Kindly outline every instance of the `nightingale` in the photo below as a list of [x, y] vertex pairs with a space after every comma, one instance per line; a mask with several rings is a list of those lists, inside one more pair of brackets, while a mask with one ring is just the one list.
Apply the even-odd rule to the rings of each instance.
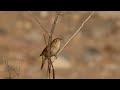
[[[63, 40], [59, 38], [55, 38], [51, 43], [51, 50], [50, 55], [51, 53], [50, 57], [55, 56], [57, 59], [57, 53], [59, 52], [60, 48], [61, 40]], [[42, 60], [41, 71], [43, 67], [47, 58], [48, 58], [48, 46], [46, 46], [40, 55], [41, 57], [42, 55]]]

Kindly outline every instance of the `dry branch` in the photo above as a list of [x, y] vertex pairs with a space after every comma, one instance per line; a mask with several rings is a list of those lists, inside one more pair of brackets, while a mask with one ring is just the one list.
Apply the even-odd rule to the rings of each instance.
[[51, 67], [52, 67], [53, 77], [54, 80], [55, 78], [55, 72], [54, 67], [52, 63], [50, 55], [51, 55], [51, 45], [53, 33], [58, 19], [59, 15], [58, 12], [55, 18], [52, 26], [51, 31], [48, 42], [48, 68], [49, 80], [50, 78]]
[[86, 19], [78, 29], [72, 36], [64, 45], [57, 54], [58, 56], [68, 44], [78, 33], [82, 28], [84, 25], [91, 17], [94, 13], [94, 11], [92, 11], [92, 12]]
[[[48, 43], [47, 43], [44, 35], [44, 38], [45, 42], [47, 47], [48, 45], [48, 52], [47, 50], [48, 54], [47, 52], [48, 56], [47, 58], [48, 60], [48, 64], [47, 73], [50, 80], [51, 67], [52, 67], [53, 79], [55, 79], [55, 72], [54, 67], [52, 63], [53, 63], [51, 60], [51, 56], [50, 58], [51, 54], [51, 45], [53, 33], [58, 19], [59, 15], [61, 15], [61, 13], [60, 12], [56, 12], [56, 16], [53, 23], [50, 34], [45, 28], [44, 30], [44, 28], [37, 19], [33, 16], [31, 12], [28, 11], [28, 12], [39, 24], [48, 35], [49, 36]], [[82, 24], [78, 29], [71, 37], [64, 45], [57, 54], [58, 56], [68, 44], [78, 33], [82, 28], [86, 22], [90, 19], [94, 12], [93, 10], [92, 12], [85, 20]]]
[[41, 24], [37, 19], [31, 12], [27, 11], [28, 13], [29, 14], [35, 19], [43, 30], [49, 35], [51, 35], [49, 33]]

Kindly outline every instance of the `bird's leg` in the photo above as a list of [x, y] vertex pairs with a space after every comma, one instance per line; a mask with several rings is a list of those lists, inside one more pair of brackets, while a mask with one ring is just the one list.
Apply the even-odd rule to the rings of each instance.
[[[53, 56], [56, 58], [57, 60], [57, 54]], [[53, 64], [54, 61], [56, 60], [52, 61]]]
[[53, 56], [56, 58], [57, 60], [57, 54]]

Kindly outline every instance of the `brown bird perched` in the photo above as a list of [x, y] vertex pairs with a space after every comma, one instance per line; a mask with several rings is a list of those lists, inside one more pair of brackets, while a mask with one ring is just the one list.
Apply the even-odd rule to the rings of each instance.
[[[59, 38], [55, 38], [51, 43], [51, 53], [50, 57], [55, 56], [57, 58], [56, 54], [57, 56], [57, 54], [60, 49], [60, 40], [63, 40]], [[42, 69], [44, 65], [46, 60], [48, 57], [48, 46], [46, 46], [40, 55], [41, 57], [42, 55], [42, 62], [41, 69]]]

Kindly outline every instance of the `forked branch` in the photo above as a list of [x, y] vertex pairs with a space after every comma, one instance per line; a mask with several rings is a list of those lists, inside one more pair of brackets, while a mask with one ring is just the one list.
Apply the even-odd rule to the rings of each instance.
[[51, 31], [48, 42], [48, 70], [49, 80], [50, 78], [51, 67], [52, 67], [53, 79], [55, 79], [55, 72], [54, 67], [52, 63], [50, 55], [51, 55], [51, 45], [53, 33], [58, 19], [59, 15], [58, 12], [55, 18], [52, 26]]
[[[55, 79], [55, 72], [54, 67], [52, 63], [53, 63], [51, 60], [51, 56], [50, 58], [51, 54], [51, 45], [53, 33], [56, 25], [56, 23], [60, 14], [62, 14], [60, 12], [56, 12], [57, 14], [55, 18], [52, 26], [50, 34], [45, 28], [44, 30], [44, 28], [40, 23], [32, 14], [32, 12], [31, 14], [28, 10], [28, 12], [39, 24], [48, 35], [49, 37], [50, 38], [46, 41], [48, 41], [46, 44], [46, 47], [48, 44], [48, 58], [47, 56], [48, 62], [48, 72], [47, 70], [49, 79], [50, 79], [51, 68], [52, 66], [53, 79]], [[64, 45], [57, 54], [58, 56], [68, 44], [78, 33], [82, 28], [84, 25], [91, 17], [94, 13], [94, 11], [92, 11], [92, 12], [85, 20], [82, 24], [78, 29], [71, 37]], [[45, 36], [44, 35], [44, 39], [46, 43]]]

